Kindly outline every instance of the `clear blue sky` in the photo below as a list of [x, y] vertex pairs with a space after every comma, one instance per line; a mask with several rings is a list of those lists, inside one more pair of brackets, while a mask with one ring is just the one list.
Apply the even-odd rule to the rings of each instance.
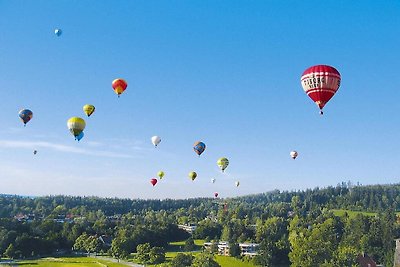
[[[400, 172], [399, 112], [400, 86], [399, 64], [400, 60], [400, 2], [395, 1], [149, 1], [0, 1], [0, 193], [35, 195], [59, 194], [108, 196], [136, 198], [181, 198], [213, 195], [216, 190], [224, 197], [264, 192], [274, 189], [288, 190], [330, 185], [349, 180], [366, 184], [399, 182]], [[303, 91], [299, 78], [305, 69], [315, 64], [327, 64], [336, 67], [342, 75], [342, 83], [338, 92], [325, 108], [325, 115], [321, 118], [316, 106]], [[82, 106], [88, 103], [95, 105], [96, 111], [86, 122], [85, 136], [80, 143], [76, 142], [65, 125], [70, 116], [83, 116]], [[125, 93], [118, 99], [112, 90], [111, 81], [120, 77], [126, 79], [129, 85]], [[35, 115], [25, 128], [18, 117], [19, 108], [30, 108]], [[193, 151], [192, 144], [197, 140], [205, 142], [208, 148], [199, 159]], [[224, 155], [231, 162], [225, 175], [219, 171], [215, 161]], [[153, 188], [148, 181], [160, 170], [165, 170], [166, 177]], [[154, 149], [150, 141], [152, 135], [161, 135], [162, 141], [158, 149]], [[192, 183], [186, 174], [195, 170], [199, 177]], [[297, 161], [291, 160], [289, 153], [293, 148], [299, 152]], [[55, 36], [54, 28], [62, 28], [63, 34], [59, 37]], [[240, 187], [233, 186], [236, 180], [240, 180]], [[218, 179], [211, 185], [210, 178]]]

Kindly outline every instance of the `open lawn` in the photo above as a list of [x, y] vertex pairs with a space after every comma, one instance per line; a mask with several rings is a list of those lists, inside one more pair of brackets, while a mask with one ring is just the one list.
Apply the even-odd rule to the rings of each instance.
[[[171, 242], [168, 247], [167, 250], [169, 252], [185, 252], [184, 249], [185, 241], [180, 241], [176, 242]], [[202, 250], [203, 245], [205, 241], [202, 239], [195, 239], [194, 242], [196, 246], [196, 249], [194, 250]]]
[[[122, 266], [126, 267], [127, 265], [116, 263], [110, 262], [105, 260], [97, 259], [86, 257], [68, 257], [64, 258], [45, 258], [37, 260], [17, 261], [16, 266], [33, 267], [91, 267], [122, 267]], [[9, 265], [14, 267], [15, 265]]]
[[333, 212], [335, 216], [344, 216], [346, 212], [350, 218], [354, 218], [355, 217], [359, 214], [363, 214], [365, 216], [374, 216], [378, 213], [372, 212], [354, 211], [342, 209], [332, 209], [331, 211]]
[[217, 255], [216, 257], [216, 261], [222, 266], [220, 267], [228, 267], [232, 266], [239, 267], [254, 267], [256, 266], [249, 262], [245, 262], [235, 258], [234, 257], [222, 256]]

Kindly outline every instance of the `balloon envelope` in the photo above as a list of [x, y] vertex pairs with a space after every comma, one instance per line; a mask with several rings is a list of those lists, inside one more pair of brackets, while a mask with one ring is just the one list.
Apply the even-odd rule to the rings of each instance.
[[55, 29], [54, 31], [55, 35], [59, 37], [62, 33], [62, 30], [60, 29]]
[[90, 104], [87, 104], [83, 106], [83, 110], [85, 114], [89, 117], [94, 113], [95, 109], [95, 107], [94, 106]]
[[151, 141], [156, 148], [161, 141], [161, 138], [158, 136], [153, 136], [151, 139]]
[[33, 153], [35, 156], [37, 154], [37, 150], [34, 150]]
[[127, 83], [124, 79], [118, 78], [119, 79], [115, 79], [112, 83], [112, 87], [114, 91], [118, 96], [118, 97], [125, 91], [127, 87]]
[[240, 182], [238, 181], [237, 182], [236, 180], [235, 185], [237, 188], [240, 184]]
[[193, 181], [196, 179], [197, 175], [197, 173], [193, 171], [191, 172], [190, 172], [188, 176], [189, 176], [189, 178]]
[[326, 65], [317, 65], [309, 68], [304, 71], [301, 77], [301, 83], [303, 88], [306, 93], [317, 105], [320, 109], [322, 115], [322, 110], [326, 104], [333, 96], [338, 90], [340, 85], [341, 79], [340, 73], [333, 67]]
[[154, 187], [157, 183], [157, 179], [153, 178], [150, 180], [150, 182]]
[[165, 173], [163, 171], [159, 171], [157, 174], [157, 176], [161, 179], [164, 177]]
[[197, 155], [198, 153], [199, 157], [205, 150], [206, 149], [206, 145], [202, 142], [198, 141], [194, 143], [193, 148]]
[[219, 192], [215, 192], [214, 194], [215, 198], [217, 198], [219, 194], [217, 193]]
[[21, 120], [24, 124], [25, 125], [31, 120], [33, 116], [33, 112], [31, 110], [27, 109], [23, 109], [19, 111], [19, 116]]
[[291, 150], [290, 155], [292, 159], [296, 159], [298, 155], [298, 152], [296, 151], [292, 151]]
[[79, 117], [71, 117], [67, 122], [67, 126], [70, 132], [76, 137], [85, 129], [86, 124], [84, 120], [85, 119], [83, 119]]
[[215, 183], [216, 179], [214, 178], [212, 178], [211, 181], [213, 183]]
[[224, 172], [224, 170], [228, 167], [229, 163], [229, 160], [227, 158], [223, 157], [219, 159], [218, 158], [217, 164], [222, 171]]

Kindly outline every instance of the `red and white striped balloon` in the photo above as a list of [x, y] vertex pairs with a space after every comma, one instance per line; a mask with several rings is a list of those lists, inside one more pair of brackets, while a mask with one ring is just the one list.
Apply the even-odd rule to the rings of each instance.
[[317, 65], [309, 68], [305, 70], [301, 77], [301, 83], [304, 90], [309, 97], [317, 104], [320, 109], [320, 114], [323, 114], [322, 110], [326, 104], [333, 96], [338, 90], [340, 85], [341, 79], [340, 73], [333, 67], [326, 65]]

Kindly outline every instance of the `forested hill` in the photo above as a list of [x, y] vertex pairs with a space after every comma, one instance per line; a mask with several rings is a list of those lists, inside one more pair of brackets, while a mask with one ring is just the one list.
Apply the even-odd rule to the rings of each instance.
[[[290, 265], [294, 267], [331, 266], [356, 266], [357, 257], [363, 252], [368, 253], [374, 260], [387, 266], [393, 266], [394, 239], [400, 237], [400, 225], [395, 211], [400, 209], [400, 185], [349, 186], [346, 182], [335, 187], [319, 188], [302, 191], [281, 192], [277, 190], [261, 194], [224, 199], [210, 198], [151, 200], [63, 196], [29, 197], [0, 195], [0, 255], [11, 258], [20, 258], [44, 255], [51, 255], [60, 251], [71, 252], [71, 248], [77, 251], [102, 252], [114, 257], [128, 257], [133, 252], [137, 252], [139, 247], [145, 244], [159, 251], [167, 249], [170, 242], [187, 240], [189, 244], [193, 243], [193, 238], [208, 240], [223, 240], [236, 245], [241, 242], [254, 242], [259, 244], [258, 255], [248, 260], [259, 266]], [[190, 235], [179, 227], [180, 224], [194, 224], [198, 227]], [[357, 210], [362, 212], [347, 215], [343, 210]], [[237, 249], [230, 252], [232, 256], [240, 257]], [[364, 211], [376, 212], [371, 216]], [[111, 240], [107, 243], [99, 237]], [[333, 209], [341, 209], [340, 213]]]
[[346, 209], [360, 211], [378, 212], [390, 208], [400, 211], [400, 184], [382, 185], [352, 186], [347, 183], [343, 183], [333, 187], [317, 188], [300, 191], [282, 191], [276, 190], [264, 193], [233, 198], [220, 199], [204, 198], [151, 200], [110, 198], [65, 196], [25, 197], [14, 195], [0, 195], [0, 217], [7, 218], [22, 213], [29, 213], [43, 216], [56, 215], [63, 213], [69, 213], [77, 215], [83, 215], [88, 212], [95, 212], [100, 210], [106, 215], [125, 214], [131, 212], [135, 214], [143, 214], [149, 211], [160, 211], [173, 212], [180, 209], [187, 210], [195, 209], [204, 213], [199, 216], [206, 215], [209, 210], [215, 210], [221, 207], [232, 209], [237, 207], [250, 208], [259, 215], [265, 212], [268, 207], [274, 207], [279, 208], [286, 207], [287, 209], [297, 201], [304, 211], [317, 207], [331, 209]]

